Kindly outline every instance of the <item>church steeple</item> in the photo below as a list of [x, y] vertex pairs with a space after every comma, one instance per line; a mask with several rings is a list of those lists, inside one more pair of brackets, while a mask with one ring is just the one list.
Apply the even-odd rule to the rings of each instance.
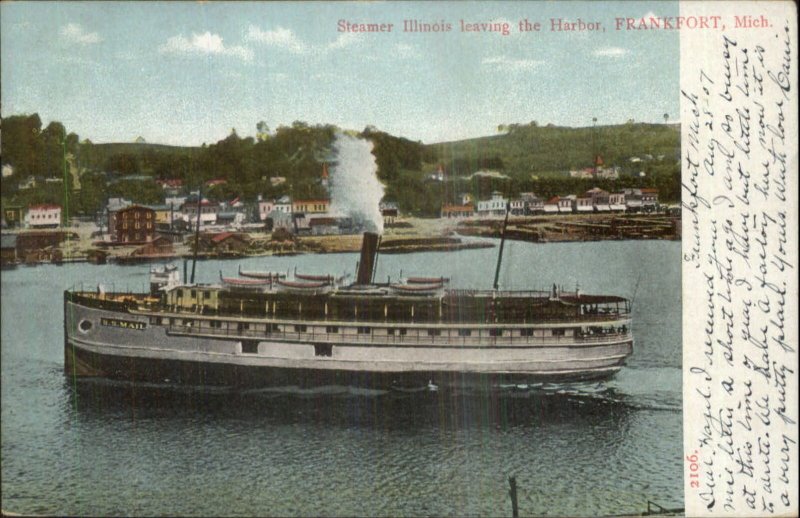
[[323, 167], [321, 175], [321, 184], [322, 186], [327, 188], [328, 187], [329, 177], [327, 165], [327, 163], [323, 163]]

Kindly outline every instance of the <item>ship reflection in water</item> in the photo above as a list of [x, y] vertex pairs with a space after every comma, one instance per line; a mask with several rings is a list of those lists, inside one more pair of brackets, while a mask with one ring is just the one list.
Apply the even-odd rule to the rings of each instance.
[[579, 426], [596, 426], [614, 433], [625, 434], [624, 423], [633, 406], [624, 401], [624, 397], [601, 383], [509, 387], [439, 391], [434, 386], [403, 390], [373, 390], [354, 387], [326, 386], [309, 389], [290, 387], [253, 389], [217, 388], [93, 379], [81, 379], [66, 387], [74, 396], [70, 403], [82, 417], [104, 420], [113, 415], [118, 419], [146, 419], [164, 416], [176, 418], [240, 420], [255, 428], [272, 425], [311, 424], [350, 428], [420, 431], [429, 428], [449, 430], [487, 427], [500, 431], [516, 427], [536, 427], [573, 422]]
[[[187, 512], [189, 487], [218, 490], [231, 482], [248, 487], [245, 500], [225, 498], [228, 511], [247, 514], [310, 515], [336, 514], [382, 516], [510, 515], [506, 478], [514, 474], [519, 485], [519, 507], [523, 514], [603, 515], [622, 510], [642, 510], [648, 498], [681, 504], [669, 498], [672, 475], [652, 466], [665, 464], [662, 447], [630, 449], [633, 444], [643, 445], [666, 433], [680, 437], [679, 421], [675, 413], [636, 408], [602, 383], [571, 389], [556, 387], [475, 391], [421, 390], [413, 392], [375, 391], [343, 387], [297, 388], [236, 390], [136, 384], [106, 380], [84, 380], [77, 382], [77, 400], [68, 401], [81, 427], [110, 442], [105, 449], [124, 452], [116, 457], [137, 467], [133, 474], [157, 480], [187, 477], [174, 508], [162, 501], [159, 510]], [[201, 509], [217, 509], [209, 496]], [[569, 496], [580, 486], [582, 496]]]

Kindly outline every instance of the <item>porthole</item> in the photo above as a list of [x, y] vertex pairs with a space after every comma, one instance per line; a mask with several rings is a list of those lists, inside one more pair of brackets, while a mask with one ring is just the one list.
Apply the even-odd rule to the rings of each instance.
[[92, 322], [88, 320], [84, 319], [79, 324], [79, 330], [85, 333], [91, 330], [93, 326]]

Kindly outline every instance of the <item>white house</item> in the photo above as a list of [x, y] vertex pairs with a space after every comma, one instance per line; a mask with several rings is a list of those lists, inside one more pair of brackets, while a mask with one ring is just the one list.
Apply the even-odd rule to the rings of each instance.
[[543, 211], [550, 214], [559, 212], [560, 196], [554, 196], [546, 201], [543, 205]]
[[259, 221], [265, 221], [270, 213], [275, 210], [276, 202], [273, 200], [259, 200], [258, 205]]
[[31, 228], [54, 228], [60, 226], [61, 222], [61, 207], [57, 205], [49, 204], [30, 205], [25, 219], [27, 226]]
[[292, 213], [292, 201], [290, 197], [285, 195], [275, 201], [274, 210], [280, 212], [291, 215]]
[[492, 193], [492, 198], [488, 200], [477, 201], [477, 213], [478, 217], [495, 216], [501, 216], [505, 215], [508, 200], [504, 198], [500, 192], [496, 191]]
[[576, 198], [576, 211], [580, 213], [590, 212], [594, 212], [593, 200], [592, 196], [585, 194]]
[[626, 209], [625, 195], [624, 192], [620, 192], [616, 193], [609, 193], [609, 204], [612, 211], [624, 212]]
[[[215, 225], [219, 211], [219, 205], [206, 199], [202, 199], [200, 203], [200, 226]], [[181, 209], [183, 219], [189, 226], [196, 226], [198, 215], [198, 205], [196, 196], [193, 200], [185, 202]]]
[[648, 209], [653, 209], [658, 203], [658, 190], [653, 188], [641, 188], [642, 204], [643, 208]]
[[527, 192], [519, 194], [524, 203], [524, 212], [528, 215], [543, 212], [544, 208], [544, 201], [532, 192]]
[[568, 195], [559, 198], [558, 205], [558, 209], [559, 213], [570, 213], [574, 212], [573, 208], [576, 204], [577, 197], [574, 195]]

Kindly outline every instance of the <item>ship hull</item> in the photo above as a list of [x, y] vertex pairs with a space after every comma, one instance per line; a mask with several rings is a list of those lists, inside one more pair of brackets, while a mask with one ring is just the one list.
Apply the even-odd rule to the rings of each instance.
[[67, 346], [65, 353], [65, 372], [68, 377], [76, 376], [80, 378], [93, 377], [126, 381], [203, 386], [244, 387], [292, 387], [349, 386], [376, 389], [413, 389], [433, 386], [439, 388], [478, 388], [599, 380], [608, 379], [620, 370], [621, 365], [590, 370], [556, 373], [513, 373], [423, 370], [400, 372], [366, 371], [264, 366], [112, 355], [88, 351], [78, 346]]
[[242, 336], [216, 335], [219, 329], [205, 329], [199, 318], [194, 321], [195, 327], [187, 328], [156, 324], [153, 316], [85, 306], [65, 298], [65, 373], [71, 377], [97, 377], [134, 381], [216, 386], [255, 386], [259, 387], [344, 385], [371, 388], [416, 388], [434, 385], [439, 387], [490, 386], [603, 379], [615, 375], [632, 351], [633, 343], [629, 335], [592, 343], [572, 343], [568, 340], [534, 344], [497, 340], [486, 344], [477, 339], [471, 345], [455, 343], [444, 339], [422, 337], [396, 344], [385, 339], [336, 336], [336, 342], [327, 343], [319, 336], [309, 340], [287, 332], [280, 335], [243, 332]]

